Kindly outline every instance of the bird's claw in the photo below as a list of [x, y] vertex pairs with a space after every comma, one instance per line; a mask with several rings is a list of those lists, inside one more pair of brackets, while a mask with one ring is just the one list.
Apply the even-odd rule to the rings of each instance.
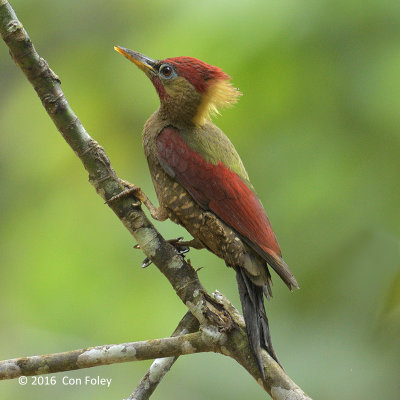
[[[183, 256], [190, 251], [190, 247], [189, 247], [185, 245], [180, 245], [181, 240], [183, 240], [183, 237], [178, 237], [178, 238], [167, 240], [167, 242], [174, 246], [177, 251], [179, 255]], [[142, 268], [146, 268], [153, 263], [152, 262], [148, 257], [147, 257], [143, 260], [142, 264]], [[135, 249], [140, 249], [140, 246], [141, 245], [137, 244], [132, 247]]]
[[[153, 263], [152, 262], [147, 256], [143, 261], [141, 266], [142, 268], [146, 268]], [[135, 249], [141, 249], [140, 244], [137, 244], [132, 247]]]
[[146, 257], [143, 261], [142, 264], [141, 268], [142, 266], [142, 268], [146, 268], [153, 263], [152, 262], [149, 258]]
[[177, 238], [166, 240], [166, 241], [171, 244], [175, 246], [175, 244], [183, 240], [183, 237], [182, 236]]
[[190, 247], [188, 246], [186, 246], [186, 244], [181, 242], [183, 239], [183, 237], [180, 237], [176, 238], [167, 240], [167, 242], [174, 246], [178, 253], [183, 256], [190, 251]]
[[105, 204], [110, 204], [116, 201], [126, 197], [132, 194], [136, 197], [136, 201], [132, 203], [133, 208], [134, 207], [139, 207], [142, 203], [141, 199], [140, 198], [142, 193], [141, 188], [131, 183], [121, 179], [120, 181], [125, 188], [126, 189], [116, 195], [105, 201]]

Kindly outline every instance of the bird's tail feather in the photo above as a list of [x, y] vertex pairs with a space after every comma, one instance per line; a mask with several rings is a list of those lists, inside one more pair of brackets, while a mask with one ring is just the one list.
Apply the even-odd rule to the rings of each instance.
[[294, 289], [299, 289], [299, 286], [294, 276], [287, 265], [282, 258], [282, 257], [277, 254], [272, 250], [268, 248], [268, 252], [265, 253], [265, 258], [269, 264], [281, 278], [291, 291], [294, 287]]
[[244, 318], [246, 325], [247, 334], [250, 346], [262, 374], [265, 379], [265, 375], [262, 358], [261, 349], [264, 348], [275, 361], [282, 367], [273, 348], [270, 334], [268, 321], [265, 310], [263, 297], [264, 293], [263, 288], [254, 284], [243, 269], [244, 268], [236, 267], [236, 274]]

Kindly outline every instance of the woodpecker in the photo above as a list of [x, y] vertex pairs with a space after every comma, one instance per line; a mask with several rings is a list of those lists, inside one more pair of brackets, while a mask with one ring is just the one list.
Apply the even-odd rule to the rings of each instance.
[[261, 373], [265, 379], [261, 351], [263, 347], [280, 366], [278, 358], [272, 346], [268, 321], [264, 305], [264, 294], [268, 300], [271, 295], [271, 277], [268, 266], [273, 268], [290, 290], [299, 288], [298, 283], [283, 259], [280, 248], [265, 211], [250, 182], [248, 175], [236, 150], [228, 138], [211, 120], [211, 116], [218, 113], [220, 109], [236, 103], [241, 93], [230, 82], [230, 77], [219, 68], [192, 57], [181, 57], [153, 60], [139, 53], [116, 45], [115, 50], [131, 61], [144, 72], [154, 85], [160, 100], [160, 106], [150, 117], [145, 124], [143, 132], [143, 146], [159, 203], [158, 209], [154, 206], [140, 189], [136, 187], [136, 195], [148, 208], [152, 217], [158, 220], [170, 219], [174, 222], [181, 225], [193, 236], [193, 240], [183, 244], [199, 249], [205, 248], [224, 260], [227, 266], [235, 270], [249, 344]]

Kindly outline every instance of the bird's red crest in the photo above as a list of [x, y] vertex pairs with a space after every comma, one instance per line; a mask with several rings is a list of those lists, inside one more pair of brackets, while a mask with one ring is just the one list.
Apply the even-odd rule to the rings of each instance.
[[230, 82], [230, 76], [225, 73], [219, 68], [208, 64], [195, 58], [189, 57], [176, 57], [167, 59], [160, 61], [173, 65], [178, 75], [184, 78], [194, 87], [196, 91], [202, 95], [202, 101], [198, 108], [197, 112], [192, 121], [199, 126], [204, 124], [213, 115], [219, 113], [219, 109], [227, 107], [235, 103], [241, 94], [238, 89], [232, 86]]
[[162, 61], [173, 65], [175, 68], [179, 76], [186, 78], [195, 88], [200, 93], [205, 93], [209, 87], [210, 83], [222, 80], [229, 80], [230, 76], [225, 73], [219, 68], [208, 64], [198, 59], [190, 57], [177, 57], [173, 58], [168, 58]]

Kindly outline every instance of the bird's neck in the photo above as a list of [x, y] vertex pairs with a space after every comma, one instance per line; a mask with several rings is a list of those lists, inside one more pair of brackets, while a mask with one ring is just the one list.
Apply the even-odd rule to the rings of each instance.
[[170, 122], [171, 124], [180, 126], [182, 125], [186, 126], [190, 126], [194, 125], [193, 118], [196, 113], [196, 107], [193, 105], [183, 107], [176, 103], [162, 102], [159, 109], [159, 114], [162, 119]]
[[198, 125], [196, 117], [201, 108], [202, 100], [202, 96], [197, 92], [190, 90], [183, 90], [176, 92], [170, 90], [167, 97], [160, 100], [160, 107], [159, 111], [160, 115], [163, 119], [168, 119], [172, 123], [176, 123], [180, 125], [191, 126]]

